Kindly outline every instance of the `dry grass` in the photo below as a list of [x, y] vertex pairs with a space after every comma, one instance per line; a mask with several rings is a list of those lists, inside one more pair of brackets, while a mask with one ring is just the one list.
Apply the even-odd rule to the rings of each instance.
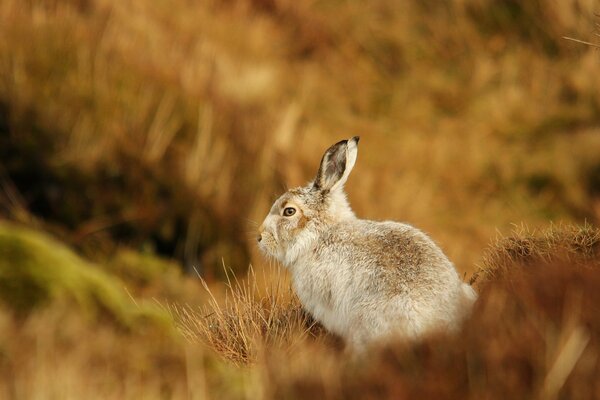
[[590, 225], [585, 225], [581, 227], [569, 225], [553, 225], [538, 232], [530, 230], [523, 226], [519, 227], [508, 237], [499, 237], [483, 256], [482, 265], [473, 280], [480, 286], [489, 281], [494, 281], [504, 276], [513, 274], [516, 267], [526, 269], [530, 265], [551, 264], [562, 263], [573, 268], [583, 266], [590, 268], [597, 268], [600, 261], [600, 230]]
[[216, 299], [208, 285], [203, 281], [204, 286], [211, 298], [207, 305], [197, 308], [175, 304], [165, 307], [174, 317], [181, 333], [190, 343], [204, 344], [226, 359], [238, 365], [255, 362], [261, 352], [267, 348], [288, 352], [306, 343], [307, 339], [324, 335], [322, 328], [303, 310], [297, 298], [293, 293], [288, 280], [280, 272], [262, 276], [260, 283], [251, 266], [246, 279], [240, 281], [232, 271], [224, 271], [227, 279], [224, 301], [220, 302]]
[[115, 330], [113, 324], [91, 323], [77, 315], [69, 304], [61, 304], [32, 315], [26, 321], [14, 322], [4, 308], [0, 308], [0, 371], [0, 396], [4, 399], [76, 399], [139, 398], [156, 399], [165, 397], [184, 398], [187, 392], [185, 355], [184, 348], [163, 332], [153, 331], [139, 332], [134, 335]]

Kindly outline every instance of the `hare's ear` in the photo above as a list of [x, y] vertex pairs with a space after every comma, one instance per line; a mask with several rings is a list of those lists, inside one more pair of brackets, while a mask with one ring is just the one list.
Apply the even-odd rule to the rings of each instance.
[[357, 155], [357, 145], [360, 137], [356, 136], [348, 140], [341, 141], [331, 146], [325, 153], [323, 157], [316, 177], [313, 183], [313, 188], [317, 190], [326, 191], [331, 191], [343, 187], [355, 163]]

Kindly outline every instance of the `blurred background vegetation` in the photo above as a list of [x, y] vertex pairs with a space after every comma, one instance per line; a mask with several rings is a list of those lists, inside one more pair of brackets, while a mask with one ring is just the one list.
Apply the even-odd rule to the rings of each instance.
[[[211, 282], [223, 277], [222, 264], [238, 271], [265, 263], [254, 249], [255, 232], [274, 199], [287, 187], [301, 185], [313, 177], [324, 149], [335, 141], [355, 135], [362, 137], [359, 162], [347, 186], [351, 204], [361, 218], [404, 220], [430, 233], [463, 273], [473, 272], [491, 238], [518, 223], [537, 228], [556, 222], [600, 224], [600, 56], [594, 48], [561, 39], [564, 35], [594, 42], [599, 5], [594, 0], [506, 0], [407, 1], [179, 0], [3, 0], [0, 6], [0, 299], [8, 313], [22, 320], [42, 304], [73, 301], [96, 321], [111, 320], [125, 330], [140, 325], [164, 326], [169, 316], [143, 300], [154, 298], [197, 304], [205, 300], [194, 270]], [[61, 310], [42, 320], [58, 321]]]
[[1, 8], [0, 85], [0, 142], [3, 216], [29, 223], [33, 219], [91, 257], [112, 252], [116, 245], [175, 259], [189, 271], [194, 267], [209, 277], [225, 262], [243, 270], [251, 257], [256, 227], [284, 185], [299, 185], [312, 178], [324, 148], [333, 141], [356, 134], [363, 136], [360, 164], [348, 186], [351, 202], [361, 217], [409, 221], [434, 235], [463, 270], [469, 270], [496, 229], [504, 230], [512, 223], [545, 224], [551, 220], [598, 221], [600, 188], [600, 81], [597, 51], [560, 39], [564, 35], [589, 39], [594, 28], [594, 1], [509, 1], [405, 2], [375, 1], [360, 5], [353, 2], [264, 0], [258, 1], [4, 1]]

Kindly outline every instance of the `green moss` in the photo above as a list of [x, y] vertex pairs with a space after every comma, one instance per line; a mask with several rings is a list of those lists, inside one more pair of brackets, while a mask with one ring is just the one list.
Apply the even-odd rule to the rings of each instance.
[[132, 327], [145, 321], [164, 322], [168, 321], [168, 316], [156, 307], [152, 306], [136, 304], [132, 298], [128, 296], [121, 281], [78, 256], [61, 242], [41, 232], [0, 221], [0, 301], [19, 315], [25, 315], [56, 300], [72, 301], [82, 312], [93, 318], [107, 317], [126, 327]]
[[181, 268], [174, 262], [150, 254], [137, 252], [126, 248], [120, 248], [110, 260], [107, 260], [107, 267], [116, 274], [126, 281], [131, 282], [137, 285], [146, 285], [159, 279], [167, 274], [179, 272]]

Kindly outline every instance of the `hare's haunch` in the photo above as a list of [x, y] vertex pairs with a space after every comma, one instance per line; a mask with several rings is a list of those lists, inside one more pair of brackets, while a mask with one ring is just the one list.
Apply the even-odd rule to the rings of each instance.
[[275, 202], [260, 229], [259, 246], [264, 253], [277, 259], [291, 271], [293, 287], [306, 310], [329, 330], [341, 336], [354, 348], [361, 349], [374, 341], [393, 335], [412, 340], [436, 329], [455, 330], [469, 312], [477, 296], [472, 288], [461, 280], [453, 265], [434, 242], [424, 233], [410, 225], [389, 221], [379, 222], [357, 219], [349, 206], [343, 187], [356, 161], [358, 136], [335, 144], [325, 152], [315, 179], [306, 186], [290, 190]]

